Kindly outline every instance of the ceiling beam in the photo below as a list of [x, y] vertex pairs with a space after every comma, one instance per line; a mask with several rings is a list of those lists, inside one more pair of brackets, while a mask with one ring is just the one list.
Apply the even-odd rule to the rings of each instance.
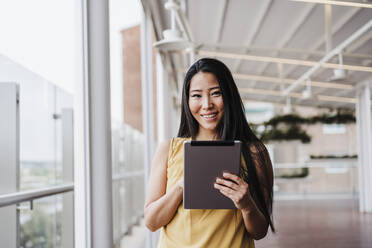
[[[361, 37], [361, 38], [354, 42], [350, 45], [348, 51], [352, 52], [353, 51], [358, 49], [366, 43], [364, 42], [366, 42], [372, 38], [372, 30], [365, 35]], [[318, 94], [324, 92], [324, 90], [320, 89], [313, 93]], [[318, 70], [314, 75], [320, 74], [324, 69], [323, 67], [322, 69]], [[347, 74], [349, 78], [355, 71], [351, 71]], [[339, 92], [336, 94], [340, 94], [341, 95], [345, 93], [346, 92]]]
[[[292, 22], [292, 24], [289, 28], [285, 29], [288, 31], [286, 33], [279, 42], [279, 43], [278, 47], [282, 48], [288, 45], [294, 35], [299, 31], [301, 27], [308, 18], [312, 12], [315, 8], [316, 4], [312, 4], [310, 5], [306, 5], [302, 12], [297, 20]], [[259, 73], [257, 74], [263, 74], [266, 70], [270, 64], [269, 63], [265, 63], [258, 69]], [[271, 56], [277, 57], [280, 53], [276, 52]]]
[[[268, 13], [270, 8], [272, 5], [272, 0], [268, 0], [270, 1], [260, 1], [263, 5], [264, 6], [260, 9], [260, 13], [258, 18], [255, 18], [256, 22], [253, 29], [252, 28], [252, 32], [250, 32], [244, 42], [244, 44], [246, 44], [248, 46], [252, 45], [254, 41], [256, 38], [261, 26], [262, 26], [264, 20]], [[232, 67], [232, 71], [237, 73], [242, 62], [242, 60], [239, 60], [235, 62], [235, 63]], [[248, 49], [244, 49], [243, 53], [247, 53], [248, 51]]]
[[[345, 97], [345, 93], [349, 93], [355, 91], [355, 87], [353, 90], [354, 91], [340, 91], [336, 92], [331, 96], [338, 97]], [[322, 103], [318, 103], [314, 106], [318, 107], [322, 106]], [[298, 102], [301, 103], [303, 102], [302, 99]]]
[[[234, 73], [233, 75], [234, 79], [244, 80], [255, 81], [272, 83], [277, 84], [285, 83], [286, 84], [292, 84], [297, 80], [295, 79], [285, 78], [281, 79], [277, 77], [272, 77], [259, 75], [243, 74]], [[339, 83], [334, 83], [318, 81], [312, 81], [311, 84], [314, 87], [319, 87], [328, 89], [330, 88], [335, 89], [346, 90], [350, 90], [354, 89], [354, 87], [350, 82], [341, 84]], [[306, 82], [302, 82], [303, 85], [306, 86]]]
[[[349, 92], [351, 91], [339, 91], [334, 94], [333, 95], [333, 96], [337, 96], [337, 97], [341, 96], [341, 97], [345, 95], [347, 93], [352, 93], [356, 94], [355, 90], [358, 86], [360, 83], [359, 81], [355, 87], [354, 87], [353, 91]], [[363, 80], [362, 82], [364, 82], [371, 81], [372, 83], [372, 77], [370, 77], [368, 78]], [[316, 105], [319, 106], [320, 106], [320, 104]]]
[[[244, 93], [255, 94], [270, 96], [276, 96], [281, 97], [281, 91], [252, 88], [239, 88], [239, 91]], [[356, 100], [355, 98], [341, 97], [325, 95], [317, 95], [316, 99], [312, 99], [314, 100], [323, 101], [340, 102], [344, 103], [355, 104]], [[302, 99], [302, 95], [301, 93], [293, 92], [289, 92], [288, 95], [290, 97]]]
[[[356, 50], [360, 48], [362, 46], [368, 41], [372, 39], [372, 31], [368, 31], [370, 32], [366, 32], [366, 34], [362, 36], [357, 40], [350, 44], [351, 45], [347, 48], [349, 49], [346, 48], [343, 50], [347, 49], [347, 50], [351, 52]], [[324, 70], [324, 68], [322, 68], [313, 74], [316, 75], [317, 75], [323, 72]], [[353, 73], [356, 71], [351, 71], [349, 74], [349, 76]], [[344, 57], [345, 57], [343, 52], [342, 55]]]
[[327, 4], [341, 6], [349, 7], [368, 8], [372, 8], [372, 4], [356, 2], [346, 1], [342, 1], [336, 0], [338, 1], [332, 0], [290, 0], [292, 1], [299, 2], [312, 3], [323, 4]]
[[295, 89], [299, 84], [307, 79], [310, 79], [311, 75], [320, 68], [320, 67], [334, 56], [340, 53], [345, 48], [355, 40], [359, 39], [358, 38], [372, 27], [372, 20], [370, 20], [346, 39], [344, 41], [331, 51], [325, 56], [315, 65], [307, 71], [293, 84], [287, 88], [283, 91], [282, 90], [283, 96], [289, 95], [288, 94], [288, 93]]
[[[319, 107], [317, 107], [313, 105], [310, 103], [301, 103], [291, 102], [291, 106], [306, 107], [316, 108], [321, 109], [338, 109], [336, 108], [348, 109], [353, 110], [355, 107], [355, 105], [351, 104], [343, 105], [345, 106], [334, 105], [334, 103], [329, 102], [325, 102], [323, 106]], [[273, 100], [267, 99], [269, 100], [263, 100], [259, 98], [258, 99], [254, 98], [248, 98], [243, 95], [242, 98], [243, 102], [253, 102], [260, 102], [271, 103], [275, 105], [277, 107], [283, 107], [287, 105], [282, 103], [281, 102], [277, 102]]]
[[[200, 46], [200, 49], [210, 50], [216, 48], [216, 47], [220, 48], [220, 51], [230, 51], [235, 50], [235, 52], [239, 53], [238, 51], [244, 50], [260, 52], [281, 53], [290, 53], [303, 55], [316, 56], [322, 57], [327, 54], [326, 53], [326, 52], [318, 50], [306, 50], [290, 48], [284, 48], [286, 47], [280, 48], [267, 47], [253, 46], [234, 46], [219, 44], [220, 43], [214, 44], [209, 44], [207, 43]], [[343, 54], [344, 57], [363, 59], [372, 59], [372, 55], [356, 53], [349, 52], [349, 50], [346, 50]], [[352, 47], [352, 45], [349, 46]]]
[[[355, 14], [359, 12], [360, 9], [352, 9], [352, 10], [348, 12], [345, 16], [336, 23], [332, 33], [335, 33], [341, 29]], [[364, 38], [369, 36], [368, 34], [372, 33], [372, 32], [369, 32], [356, 41], [355, 41], [347, 48], [344, 49], [350, 53], [351, 53], [356, 50], [368, 40], [370, 39], [368, 38]], [[324, 71], [324, 68], [320, 68], [317, 72], [314, 73], [314, 76], [318, 75]], [[315, 90], [317, 91], [312, 93], [314, 94], [318, 94], [324, 92], [325, 89]], [[337, 92], [334, 94], [338, 95], [342, 95], [346, 93], [346, 91], [341, 91], [343, 92]], [[286, 75], [290, 74], [295, 68], [293, 68], [292, 71], [288, 71]], [[298, 101], [303, 102], [303, 98]], [[321, 42], [318, 48], [320, 47], [323, 42]], [[348, 74], [350, 75], [353, 71], [352, 71]], [[343, 55], [344, 57], [344, 52]]]
[[[353, 8], [349, 11], [339, 19], [338, 20], [338, 21], [334, 23], [331, 33], [333, 35], [343, 28], [346, 23], [358, 13], [361, 9], [362, 8]], [[315, 42], [313, 42], [314, 45], [309, 49], [310, 51], [319, 50], [324, 43], [325, 41], [324, 36], [320, 36]], [[282, 77], [287, 77], [296, 69], [298, 65], [290, 65], [292, 66], [287, 66], [288, 69], [283, 73]], [[310, 54], [305, 54], [302, 58], [302, 59], [307, 60], [312, 55]], [[274, 89], [277, 87], [274, 85], [269, 89]], [[322, 57], [326, 55], [326, 53], [324, 53]]]
[[[310, 61], [294, 59], [279, 58], [275, 57], [261, 56], [256, 56], [244, 54], [232, 53], [221, 52], [213, 51], [201, 50], [197, 50], [197, 53], [202, 56], [213, 56], [222, 58], [226, 58], [251, 61], [264, 62], [278, 63], [294, 65], [310, 66], [311, 67], [319, 63], [316, 61]], [[372, 67], [363, 66], [349, 65], [343, 65], [344, 70], [351, 70], [368, 72], [372, 72]], [[331, 63], [324, 63], [320, 66], [326, 68], [335, 69], [339, 68], [339, 64]]]
[[[336, 22], [335, 23], [332, 29], [332, 35], [333, 35], [343, 28], [346, 23], [358, 13], [361, 9], [359, 8], [353, 8], [344, 15]], [[319, 50], [322, 45], [324, 42], [324, 38], [325, 37], [321, 36], [313, 43], [314, 45], [308, 50]], [[296, 68], [296, 66], [293, 66], [284, 72], [283, 77], [288, 77]], [[310, 56], [311, 55], [306, 55], [302, 57], [302, 59], [307, 60]]]
[[[372, 39], [372, 31], [367, 32], [364, 36], [363, 36], [359, 39], [351, 44], [346, 50], [349, 52], [355, 51], [365, 44], [368, 41]], [[343, 54], [344, 56], [344, 53]]]

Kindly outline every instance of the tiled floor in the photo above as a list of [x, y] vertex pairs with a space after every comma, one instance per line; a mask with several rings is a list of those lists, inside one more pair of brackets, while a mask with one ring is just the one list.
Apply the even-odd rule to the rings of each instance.
[[[274, 234], [270, 233], [263, 239], [256, 242], [256, 248], [349, 248], [372, 248], [372, 214], [359, 214], [358, 201], [350, 199], [339, 200], [333, 199], [323, 200], [284, 200], [276, 201], [274, 207], [274, 216], [277, 232]], [[145, 229], [143, 219], [139, 225], [134, 227], [132, 234], [125, 237], [122, 242], [121, 248], [145, 248]]]
[[359, 214], [358, 200], [347, 199], [343, 200], [305, 200], [277, 201], [274, 206], [274, 217], [277, 233], [275, 234], [270, 233], [263, 239], [256, 242], [256, 248], [266, 248], [270, 247], [281, 248], [293, 248], [297, 247], [306, 248], [329, 248], [333, 247], [342, 248], [372, 248], [372, 214]]
[[138, 225], [135, 225], [132, 229], [131, 233], [129, 235], [125, 235], [121, 241], [120, 248], [145, 248], [145, 242], [146, 230], [143, 219], [141, 219]]

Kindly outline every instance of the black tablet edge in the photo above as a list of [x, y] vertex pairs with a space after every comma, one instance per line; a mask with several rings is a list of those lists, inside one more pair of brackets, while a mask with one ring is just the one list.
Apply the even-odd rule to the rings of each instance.
[[191, 141], [191, 146], [234, 146], [235, 142], [233, 140], [229, 141], [223, 141], [220, 140], [216, 141]]

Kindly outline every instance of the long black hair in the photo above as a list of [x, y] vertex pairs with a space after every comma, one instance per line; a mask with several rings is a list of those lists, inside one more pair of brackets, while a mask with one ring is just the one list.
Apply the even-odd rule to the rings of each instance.
[[[186, 74], [183, 86], [182, 99], [181, 120], [178, 133], [178, 137], [190, 137], [195, 138], [199, 130], [199, 124], [192, 115], [188, 104], [190, 84], [193, 76], [199, 72], [206, 72], [214, 74], [219, 84], [222, 95], [224, 106], [224, 111], [222, 119], [217, 127], [217, 132], [221, 140], [241, 140], [243, 145], [242, 153], [246, 164], [246, 169], [242, 164], [240, 170], [240, 177], [244, 179], [249, 185], [249, 189], [254, 200], [257, 205], [263, 213], [273, 232], [276, 232], [271, 218], [272, 210], [273, 188], [271, 163], [266, 149], [262, 142], [258, 139], [249, 126], [245, 116], [245, 109], [236, 85], [230, 71], [226, 65], [218, 60], [210, 58], [202, 58], [193, 64], [189, 69]], [[256, 165], [252, 164], [254, 159]]]

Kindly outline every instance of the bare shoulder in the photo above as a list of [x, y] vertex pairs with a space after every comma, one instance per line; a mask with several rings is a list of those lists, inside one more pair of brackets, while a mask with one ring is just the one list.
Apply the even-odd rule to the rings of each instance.
[[155, 153], [153, 157], [151, 171], [148, 184], [148, 189], [146, 198], [145, 209], [152, 202], [159, 198], [165, 194], [166, 186], [166, 181], [167, 159], [168, 153], [171, 141], [167, 140], [162, 142], [158, 145]]
[[167, 165], [164, 162], [168, 161], [167, 160], [170, 147], [171, 143], [171, 140], [165, 140], [158, 144], [156, 151], [154, 155], [153, 162], [153, 166]]
[[161, 144], [160, 142], [157, 148], [157, 152], [162, 153], [160, 154], [166, 153], [167, 156], [170, 147], [171, 141], [172, 140], [164, 140], [166, 141], [162, 141]]

